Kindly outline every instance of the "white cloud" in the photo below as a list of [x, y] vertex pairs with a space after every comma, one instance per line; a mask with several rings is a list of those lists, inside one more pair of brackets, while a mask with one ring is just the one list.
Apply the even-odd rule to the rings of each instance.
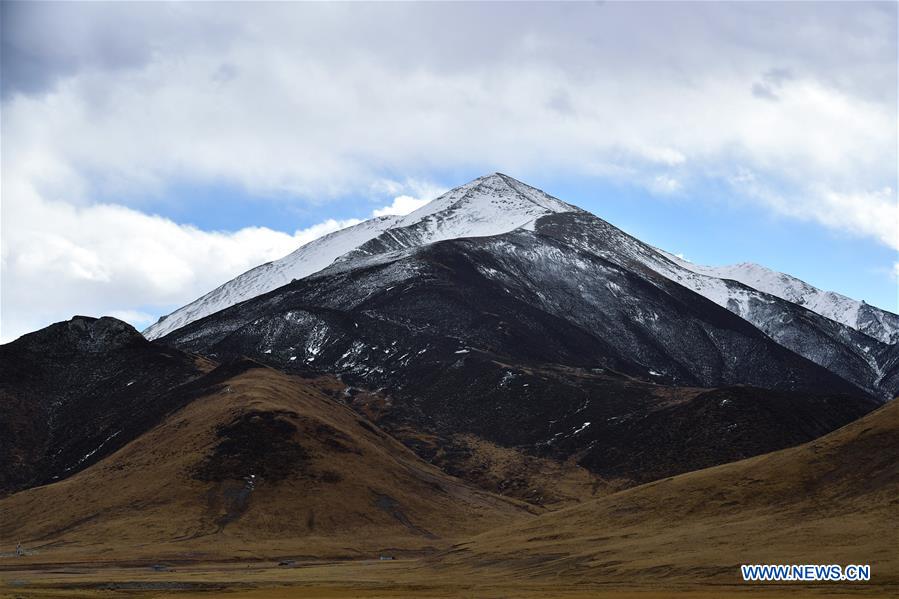
[[801, 194], [786, 196], [769, 185], [764, 185], [754, 173], [743, 169], [730, 180], [731, 185], [742, 193], [761, 201], [778, 213], [795, 218], [813, 221], [833, 229], [856, 235], [873, 238], [891, 248], [899, 250], [899, 200], [894, 189], [888, 186], [875, 190], [846, 193], [836, 191], [824, 185], [809, 184]]
[[423, 198], [416, 198], [406, 195], [402, 195], [396, 197], [391, 205], [373, 211], [373, 216], [400, 215], [405, 215], [410, 213], [427, 204], [430, 200]]
[[655, 193], [664, 195], [677, 193], [683, 187], [680, 181], [676, 178], [666, 174], [662, 174], [653, 178], [649, 185], [649, 189]]
[[112, 314], [140, 327], [155, 319], [148, 311], [176, 307], [194, 299], [249, 268], [285, 255], [303, 244], [329, 232], [358, 223], [358, 219], [330, 220], [288, 234], [262, 227], [249, 227], [233, 232], [208, 232], [125, 207], [112, 205], [73, 206], [62, 202], [49, 202], [33, 194], [27, 201], [4, 203], [2, 247], [3, 283], [0, 310], [0, 340], [9, 341], [24, 333], [76, 314], [95, 315]]
[[[391, 204], [375, 210], [371, 213], [374, 217], [390, 215], [406, 215], [416, 210], [447, 191], [446, 188], [431, 183], [418, 180], [406, 180], [405, 184], [389, 180], [382, 180], [372, 186], [373, 190], [382, 190], [392, 194], [396, 194]], [[404, 190], [408, 190], [412, 195], [400, 193]]]
[[680, 152], [671, 148], [661, 147], [647, 147], [639, 149], [639, 153], [650, 161], [669, 166], [674, 166], [682, 164], [686, 161], [686, 157]]
[[849, 193], [841, 193], [827, 189], [821, 190], [820, 203], [810, 210], [814, 217], [823, 224], [836, 228], [841, 228], [858, 234], [874, 236], [884, 244], [899, 250], [899, 205], [895, 190], [889, 187], [878, 190]]

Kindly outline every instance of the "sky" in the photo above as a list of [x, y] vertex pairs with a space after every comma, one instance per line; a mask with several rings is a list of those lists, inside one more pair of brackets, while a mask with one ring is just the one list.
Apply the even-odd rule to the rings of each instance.
[[496, 170], [592, 212], [651, 244], [706, 265], [753, 261], [895, 312], [899, 309], [899, 207], [897, 197], [897, 3], [846, 2], [334, 3], [149, 2], [97, 3], [3, 2], [0, 6], [0, 176], [0, 342], [77, 314], [118, 316], [140, 329], [255, 265], [280, 257], [313, 238], [379, 214], [407, 213], [446, 190]]

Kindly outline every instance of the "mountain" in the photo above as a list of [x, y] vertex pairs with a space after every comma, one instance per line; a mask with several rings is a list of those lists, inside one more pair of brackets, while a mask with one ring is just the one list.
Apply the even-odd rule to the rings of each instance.
[[444, 549], [452, 541], [500, 524], [532, 516], [524, 504], [475, 489], [427, 464], [375, 426], [335, 400], [315, 380], [288, 376], [245, 359], [222, 365], [192, 383], [192, 399], [116, 452], [65, 480], [19, 492], [0, 500], [0, 538], [19, 541], [45, 561], [59, 562], [122, 558], [144, 562], [246, 558], [325, 558], [372, 557]]
[[562, 237], [571, 250], [594, 255], [627, 270], [651, 270], [727, 308], [788, 349], [824, 367], [869, 393], [884, 400], [893, 397], [898, 390], [881, 384], [889, 381], [883, 370], [882, 358], [888, 346], [878, 338], [892, 339], [893, 323], [899, 323], [899, 316], [859, 303], [852, 309], [852, 300], [821, 292], [791, 277], [763, 276], [757, 268], [714, 269], [693, 265], [636, 239], [595, 216], [503, 174], [495, 172], [450, 191], [406, 217], [387, 217], [369, 221], [310, 243], [281, 260], [253, 269], [160, 321], [144, 333], [151, 338], [162, 337], [199, 318], [317, 272], [330, 265], [334, 267], [444, 240], [501, 235], [521, 230]]
[[[603, 342], [624, 345], [614, 350], [629, 360], [632, 353], [643, 341], [624, 329], [665, 329], [672, 321], [660, 321], [660, 313], [645, 310], [635, 299], [647, 294], [633, 287], [620, 292], [604, 283], [583, 298], [585, 287], [613, 279], [611, 272], [639, 278], [652, 287], [659, 288], [659, 275], [707, 298], [734, 313], [785, 348], [825, 368], [864, 391], [885, 400], [894, 396], [897, 390], [878, 386], [884, 380], [881, 361], [886, 345], [858, 331], [791, 302], [734, 281], [701, 274], [685, 268], [672, 257], [632, 237], [599, 218], [504, 175], [494, 173], [451, 191], [340, 257], [318, 275], [337, 276], [345, 270], [374, 268], [386, 259], [400, 265], [400, 252], [407, 251], [404, 264], [414, 259], [414, 249], [434, 246], [434, 240], [479, 239], [483, 245], [500, 238], [471, 267], [480, 270], [496, 258], [509, 263], [508, 248], [528, 247], [512, 257], [515, 273], [486, 273], [486, 278], [508, 288], [524, 284], [528, 293], [544, 304], [537, 309], [566, 320]], [[664, 346], [660, 353], [681, 352], [676, 364], [649, 364], [644, 357], [638, 358], [643, 372], [654, 371], [664, 381], [711, 386], [736, 383], [759, 384], [750, 374], [721, 378], [705, 375], [682, 376], [684, 368], [709, 369], [709, 362], [684, 366], [691, 359], [682, 353], [687, 344], [675, 349], [658, 330], [648, 333]], [[604, 307], [594, 305], [602, 295], [615, 296], [612, 303], [630, 304], [614, 315], [606, 311], [606, 323], [597, 329], [596, 316]], [[682, 296], [679, 303], [693, 303], [692, 312], [704, 312], [697, 297]], [[531, 263], [539, 265], [542, 281], [532, 280]], [[370, 281], [370, 291], [380, 285], [380, 281]], [[633, 321], [624, 327], [621, 318]], [[351, 301], [355, 290], [346, 291]], [[176, 331], [172, 338], [185, 337]], [[734, 363], [740, 358], [726, 356]], [[588, 255], [593, 262], [581, 259]]]
[[823, 291], [795, 277], [766, 268], [757, 264], [747, 263], [714, 267], [697, 265], [666, 253], [668, 258], [685, 268], [696, 273], [717, 278], [736, 281], [757, 290], [797, 304], [825, 317], [850, 327], [886, 344], [893, 344], [899, 341], [899, 316], [872, 306], [863, 301], [858, 301], [831, 291]]
[[211, 366], [207, 361], [148, 341], [129, 325], [116, 319], [77, 316], [70, 320], [55, 324], [0, 347], [0, 465], [0, 494], [65, 478], [89, 466], [123, 445], [182, 403], [184, 397], [170, 391], [203, 375]]
[[[621, 253], [619, 239], [605, 233], [609, 225], [587, 213], [571, 211], [541, 216], [532, 226], [493, 236], [449, 240], [342, 259], [320, 272], [187, 325], [159, 341], [220, 360], [245, 355], [284, 370], [313, 368], [340, 376], [351, 387], [382, 389], [390, 398], [374, 415], [391, 433], [408, 426], [426, 436], [474, 435], [493, 443], [563, 460], [570, 458], [600, 475], [639, 482], [805, 442], [860, 417], [878, 404], [860, 388], [779, 344], [746, 320]], [[803, 308], [788, 304], [810, 323], [816, 323]]]
[[226, 283], [200, 298], [164, 317], [143, 332], [149, 340], [161, 337], [195, 320], [319, 271], [339, 259], [425, 244], [446, 239], [475, 236], [486, 236], [510, 231], [534, 222], [536, 218], [549, 213], [579, 210], [540, 191], [523, 185], [503, 175], [496, 174], [480, 178], [450, 191], [408, 215], [379, 217], [330, 234], [306, 244], [284, 258], [259, 266]]
[[[660, 581], [668, 590], [687, 583], [743, 585], [739, 564], [871, 564], [873, 595], [888, 596], [899, 582], [899, 555], [896, 551], [895, 515], [899, 512], [899, 402], [892, 401], [861, 419], [823, 437], [797, 447], [636, 487], [593, 501], [488, 532], [430, 559], [437, 569], [462, 577], [477, 572], [500, 579], [507, 577], [556, 580], [562, 577], [571, 584]], [[771, 591], [778, 596], [788, 592], [786, 585]], [[841, 590], [838, 582], [831, 584], [834, 593]], [[713, 594], [722, 597], [735, 587]]]
[[781, 345], [827, 369], [884, 401], [899, 393], [899, 389], [879, 385], [883, 379], [882, 358], [888, 346], [862, 333], [793, 303], [755, 289], [738, 282], [698, 273], [680, 266], [674, 257], [636, 239], [593, 215], [584, 214], [544, 218], [540, 232], [560, 237], [573, 247], [583, 252], [595, 254], [626, 269], [635, 270], [647, 268], [709, 299], [749, 322]]

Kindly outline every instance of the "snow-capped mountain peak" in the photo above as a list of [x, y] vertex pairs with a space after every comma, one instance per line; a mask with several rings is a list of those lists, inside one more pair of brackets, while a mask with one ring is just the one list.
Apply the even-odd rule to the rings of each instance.
[[758, 290], [802, 306], [825, 317], [853, 328], [883, 342], [891, 344], [899, 341], [899, 316], [835, 292], [821, 290], [793, 276], [750, 262], [721, 266], [706, 266], [698, 265], [666, 253], [667, 257], [679, 265], [695, 273], [722, 279], [733, 280]]
[[456, 238], [490, 236], [508, 232], [521, 227], [533, 228], [534, 222], [542, 216], [553, 213], [583, 211], [501, 173], [494, 173], [479, 178], [449, 191], [408, 215], [378, 217], [330, 234], [304, 245], [285, 257], [259, 266], [240, 275], [187, 305], [164, 317], [144, 331], [144, 335], [151, 339], [163, 336], [191, 322], [319, 271], [338, 260], [344, 260]]
[[396, 225], [338, 259], [343, 261], [414, 247], [445, 240], [469, 237], [483, 237], [501, 234], [520, 228], [532, 229], [537, 219], [548, 214], [570, 212], [584, 212], [580, 209], [561, 201], [536, 188], [529, 186], [501, 173], [493, 173], [453, 189], [398, 221]]
[[577, 211], [581, 209], [557, 199], [536, 188], [530, 186], [502, 173], [495, 172], [453, 189], [406, 216], [397, 223], [397, 228], [413, 225], [437, 214], [450, 211], [456, 213], [467, 211], [472, 219], [492, 217], [499, 217], [503, 220], [515, 219], [523, 215], [528, 215]]

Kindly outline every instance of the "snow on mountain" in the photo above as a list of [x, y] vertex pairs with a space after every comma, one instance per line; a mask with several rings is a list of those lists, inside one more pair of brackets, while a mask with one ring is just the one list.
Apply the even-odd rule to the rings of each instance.
[[537, 219], [548, 214], [571, 212], [583, 212], [581, 209], [561, 201], [539, 190], [500, 173], [494, 173], [454, 189], [403, 218], [383, 233], [340, 258], [344, 261], [422, 245], [450, 239], [491, 236], [522, 228], [532, 229]]
[[383, 216], [329, 234], [306, 244], [283, 258], [260, 265], [227, 282], [196, 300], [162, 318], [142, 333], [149, 339], [161, 337], [191, 322], [240, 302], [267, 292], [288, 283], [292, 280], [301, 278], [325, 268], [339, 256], [359, 246], [396, 223], [400, 216]]
[[748, 263], [713, 267], [698, 265], [666, 253], [668, 258], [682, 267], [699, 274], [720, 279], [737, 281], [755, 289], [800, 305], [825, 317], [853, 328], [885, 343], [891, 344], [899, 341], [899, 316], [834, 292], [821, 290], [793, 276], [772, 270], [758, 264]]
[[306, 244], [287, 256], [251, 269], [187, 305], [164, 317], [143, 332], [148, 339], [161, 337], [191, 322], [319, 271], [338, 260], [344, 260], [456, 238], [489, 236], [508, 232], [520, 227], [531, 227], [539, 217], [552, 213], [581, 211], [580, 209], [560, 201], [539, 190], [499, 173], [493, 173], [453, 189], [408, 215], [379, 217], [330, 234]]
[[867, 390], [882, 397], [891, 392], [877, 389], [882, 375], [885, 344], [848, 326], [825, 317], [797, 304], [736, 281], [695, 272], [680, 265], [676, 258], [635, 238], [597, 217], [590, 215], [574, 225], [559, 226], [550, 218], [541, 219], [537, 224], [537, 233], [564, 238], [566, 243], [586, 253], [591, 253], [629, 270], [647, 269], [696, 293], [723, 307], [753, 325], [779, 344]]

